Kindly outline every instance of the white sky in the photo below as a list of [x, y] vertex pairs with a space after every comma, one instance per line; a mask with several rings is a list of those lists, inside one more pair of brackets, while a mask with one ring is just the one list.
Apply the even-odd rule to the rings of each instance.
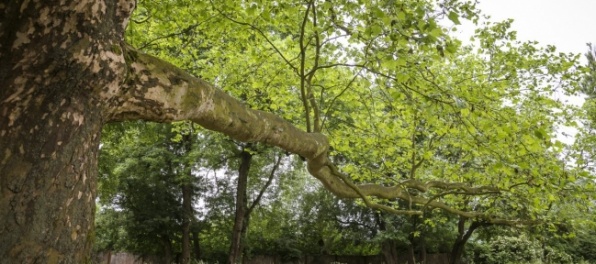
[[590, 42], [596, 44], [596, 0], [480, 0], [479, 7], [485, 14], [490, 15], [492, 21], [501, 21], [508, 18], [513, 18], [514, 22], [512, 28], [518, 32], [518, 39], [523, 41], [530, 40], [534, 40], [538, 41], [543, 45], [555, 45], [558, 51], [578, 53], [584, 54], [587, 50], [586, 43]]
[[[478, 8], [486, 15], [491, 16], [490, 21], [502, 21], [509, 18], [515, 19], [511, 28], [517, 32], [518, 41], [538, 41], [540, 46], [555, 45], [560, 52], [581, 54], [580, 60], [585, 63], [584, 54], [587, 50], [586, 42], [596, 44], [596, 0], [479, 0]], [[572, 143], [577, 130], [569, 127], [561, 127], [559, 131], [571, 135], [567, 137], [558, 132], [557, 138], [568, 144]], [[474, 27], [468, 22], [458, 27], [461, 40], [466, 41], [473, 32]], [[564, 101], [579, 106], [583, 103], [583, 97], [569, 97], [559, 94], [558, 96]]]

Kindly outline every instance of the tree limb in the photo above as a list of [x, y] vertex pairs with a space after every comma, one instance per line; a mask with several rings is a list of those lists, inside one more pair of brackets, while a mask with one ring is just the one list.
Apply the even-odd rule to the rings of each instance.
[[421, 192], [426, 192], [433, 188], [448, 190], [459, 190], [471, 195], [489, 192], [500, 192], [496, 187], [472, 187], [462, 183], [448, 183], [437, 181], [422, 182], [417, 180], [406, 180], [394, 186], [386, 186], [375, 184], [366, 184], [356, 185], [335, 167], [328, 158], [329, 143], [327, 137], [319, 133], [307, 133], [279, 117], [270, 113], [247, 108], [243, 103], [220, 90], [166, 62], [152, 56], [141, 53], [130, 47], [123, 47], [129, 71], [127, 80], [119, 91], [104, 94], [109, 114], [107, 118], [110, 121], [141, 119], [160, 122], [168, 122], [178, 120], [190, 120], [208, 129], [222, 133], [234, 139], [247, 142], [258, 142], [276, 146], [306, 158], [309, 173], [323, 183], [324, 187], [339, 197], [348, 198], [361, 198], [372, 208], [389, 211], [395, 213], [420, 214], [416, 211], [399, 211], [384, 205], [372, 203], [367, 197], [374, 197], [384, 199], [400, 199], [414, 204], [425, 205], [431, 208], [439, 208], [451, 213], [468, 218], [480, 219], [492, 223], [518, 225], [520, 220], [497, 219], [483, 213], [463, 211], [441, 202], [410, 194], [407, 189], [415, 189]]

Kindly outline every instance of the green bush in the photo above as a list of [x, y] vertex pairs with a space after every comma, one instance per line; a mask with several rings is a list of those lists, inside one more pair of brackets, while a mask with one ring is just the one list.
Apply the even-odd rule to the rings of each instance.
[[548, 263], [555, 263], [559, 264], [574, 263], [573, 258], [565, 252], [549, 246], [543, 247], [538, 240], [529, 238], [525, 233], [518, 236], [497, 236], [488, 241], [479, 241], [471, 244], [469, 249], [473, 252], [472, 263], [483, 264], [512, 264], [527, 263], [531, 264]]

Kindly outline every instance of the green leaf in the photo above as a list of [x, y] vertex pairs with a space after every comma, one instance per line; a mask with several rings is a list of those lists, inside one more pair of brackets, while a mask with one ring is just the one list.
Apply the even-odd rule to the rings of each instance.
[[448, 15], [449, 20], [451, 20], [454, 24], [459, 25], [461, 24], [459, 20], [459, 15], [455, 12], [451, 11]]

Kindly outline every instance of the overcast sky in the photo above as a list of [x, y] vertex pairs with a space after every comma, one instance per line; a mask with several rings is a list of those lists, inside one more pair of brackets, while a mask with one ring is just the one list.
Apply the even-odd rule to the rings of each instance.
[[[537, 41], [542, 45], [555, 45], [558, 51], [582, 54], [581, 60], [585, 62], [584, 54], [587, 50], [586, 43], [596, 43], [596, 0], [481, 0], [478, 6], [484, 14], [491, 16], [491, 21], [500, 21], [510, 18], [514, 19], [512, 27], [517, 33], [518, 40], [523, 41], [533, 40]], [[560, 131], [572, 136], [567, 137], [558, 132], [557, 138], [566, 143], [572, 143], [577, 130], [561, 126]], [[459, 27], [462, 40], [467, 40], [475, 28], [469, 22]], [[577, 105], [583, 104], [583, 99], [579, 97], [568, 97], [561, 94], [555, 94], [563, 101]]]
[[[530, 40], [535, 40], [544, 45], [550, 44], [556, 46], [558, 51], [584, 54], [587, 50], [586, 42], [596, 43], [596, 0], [480, 0], [479, 7], [483, 13], [492, 16], [491, 21], [501, 21], [508, 18], [514, 18], [513, 29], [518, 32], [518, 39], [523, 41]], [[461, 30], [468, 30], [464, 28]]]

